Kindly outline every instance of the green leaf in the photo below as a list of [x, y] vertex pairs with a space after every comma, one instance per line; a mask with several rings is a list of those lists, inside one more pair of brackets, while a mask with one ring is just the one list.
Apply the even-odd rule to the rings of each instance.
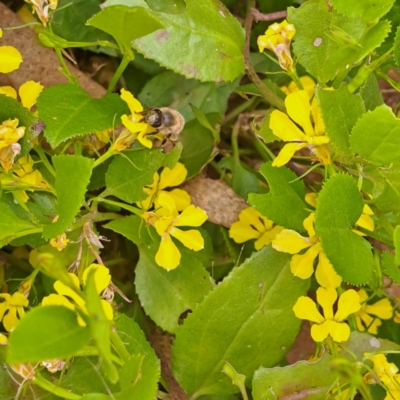
[[10, 202], [6, 200], [4, 197], [0, 199], [0, 216], [1, 214], [0, 223], [0, 248], [14, 239], [16, 235], [20, 236], [24, 236], [22, 232], [37, 228], [39, 227], [28, 219], [23, 219], [16, 215], [12, 210], [14, 208]]
[[49, 224], [44, 227], [43, 236], [47, 239], [55, 238], [69, 228], [80, 209], [85, 198], [86, 188], [89, 183], [92, 170], [93, 160], [82, 156], [70, 155], [59, 155], [52, 158], [56, 173], [56, 181], [55, 186], [58, 203], [58, 220], [54, 223]]
[[89, 1], [85, 0], [59, 0], [57, 8], [57, 12], [53, 14], [53, 18], [51, 20], [52, 31], [57, 35], [68, 41], [75, 42], [94, 42], [98, 40], [112, 40], [111, 36], [100, 30], [90, 26], [85, 25], [87, 20], [90, 18], [100, 10], [100, 5], [104, 2], [101, 0], [93, 0]]
[[95, 99], [78, 86], [70, 84], [62, 84], [48, 87], [43, 90], [38, 99], [37, 106], [41, 120], [45, 123], [46, 127], [44, 131], [45, 137], [53, 148], [57, 147], [60, 143], [77, 136], [81, 136], [98, 131], [112, 128], [120, 122], [120, 116], [125, 113], [130, 113], [126, 104], [117, 94], [107, 95], [100, 99]]
[[91, 393], [86, 395], [85, 395], [80, 399], [83, 400], [109, 400], [110, 398], [110, 396], [103, 394], [95, 393]]
[[383, 99], [382, 94], [379, 87], [378, 81], [374, 73], [371, 73], [364, 84], [360, 89], [359, 93], [364, 101], [366, 111], [371, 111], [384, 103]]
[[187, 175], [187, 180], [196, 175], [197, 175], [210, 160], [212, 157], [215, 145], [214, 137], [210, 130], [201, 125], [197, 120], [193, 120], [185, 124], [185, 128], [180, 135], [180, 140], [183, 146], [180, 162], [184, 164], [188, 172]]
[[183, 325], [177, 332], [173, 352], [173, 370], [176, 378], [192, 400], [206, 394], [214, 394], [224, 396], [238, 391], [227, 376], [221, 373], [224, 363], [228, 362], [238, 371], [249, 379], [260, 365], [273, 366], [282, 358], [293, 342], [300, 326], [300, 321], [295, 318], [292, 308], [296, 300], [307, 291], [308, 281], [295, 278], [289, 269], [290, 255], [277, 252], [268, 246], [256, 253], [242, 265], [236, 268], [206, 298], [194, 312], [187, 317]]
[[[242, 53], [244, 42], [244, 31], [237, 19], [221, 3], [210, 0], [186, 0], [186, 11], [179, 14], [156, 13], [149, 10], [150, 14], [167, 28], [133, 41], [132, 46], [146, 57], [154, 60], [165, 67], [189, 78], [193, 78], [202, 81], [232, 81], [244, 72], [244, 59]], [[107, 6], [121, 4], [129, 6], [139, 6], [147, 8], [145, 0], [108, 0]]]
[[176, 14], [180, 13], [184, 11], [186, 7], [186, 3], [185, 0], [145, 0], [148, 6], [154, 11], [159, 12], [163, 12], [171, 14]]
[[400, 265], [400, 225], [398, 225], [395, 229], [393, 234], [393, 238], [396, 255], [395, 259], [396, 263], [396, 264]]
[[331, 9], [325, 0], [311, 0], [302, 4], [300, 8], [288, 8], [288, 21], [296, 26], [296, 34], [293, 47], [295, 53], [300, 62], [310, 74], [317, 78], [318, 82], [324, 83], [332, 79], [341, 71], [345, 72], [349, 66], [360, 61], [384, 41], [390, 30], [390, 23], [386, 21], [381, 21], [366, 32], [367, 24], [361, 22], [360, 18], [348, 18]]
[[87, 343], [90, 337], [90, 330], [86, 327], [82, 327], [78, 324], [76, 313], [62, 306], [45, 306], [34, 308], [24, 316], [10, 335], [8, 349], [7, 362], [10, 364], [32, 362], [32, 363], [50, 359], [71, 357]]
[[398, 265], [400, 264], [400, 263], [397, 262], [397, 251], [396, 253], [396, 257], [392, 254], [387, 252], [383, 252], [381, 257], [382, 259], [382, 268], [385, 274], [396, 283], [400, 285], [400, 270]]
[[267, 144], [281, 139], [274, 135], [272, 129], [269, 127], [271, 114], [273, 110], [271, 109], [269, 110], [268, 110], [264, 118], [261, 123], [257, 123], [255, 120], [252, 124], [252, 131], [258, 136]]
[[369, 112], [367, 112], [357, 123], [354, 127], [350, 139], [350, 143], [353, 150], [364, 158], [372, 162], [381, 163], [389, 163], [400, 159], [400, 120], [395, 117], [390, 107], [382, 105]]
[[303, 394], [309, 392], [308, 398], [312, 399], [325, 398], [331, 388], [337, 377], [335, 371], [332, 370], [331, 365], [333, 357], [326, 352], [321, 359], [315, 362], [300, 361], [292, 365], [283, 367], [269, 368], [260, 367], [255, 373], [253, 380], [253, 396], [254, 400], [276, 399], [304, 391]]
[[129, 203], [133, 203], [148, 198], [143, 189], [144, 186], [153, 183], [154, 178], [154, 174], [164, 163], [165, 156], [160, 149], [137, 149], [125, 151], [123, 156], [118, 156], [114, 158], [106, 174], [106, 183], [107, 187], [104, 196], [115, 196]]
[[[130, 318], [123, 314], [117, 313], [114, 318], [114, 322], [117, 332], [124, 343], [128, 351], [132, 354], [141, 354], [145, 356], [141, 365], [141, 376], [140, 378], [129, 392], [129, 397], [122, 397], [121, 400], [130, 399], [151, 400], [155, 399], [158, 388], [158, 383], [160, 376], [160, 362], [153, 349], [147, 341], [144, 334], [136, 323]], [[123, 367], [121, 371], [121, 386], [125, 383], [125, 379], [128, 375], [125, 375], [125, 371], [129, 374], [129, 370]]]
[[378, 0], [380, 1], [372, 0], [331, 0], [330, 2], [333, 7], [340, 13], [349, 17], [360, 18], [363, 22], [368, 23], [372, 22], [380, 18], [386, 14], [391, 8], [395, 0]]
[[347, 282], [356, 285], [366, 284], [371, 279], [374, 267], [374, 263], [371, 250], [371, 245], [364, 239], [352, 231], [354, 226], [361, 214], [363, 209], [363, 202], [362, 197], [352, 177], [342, 174], [338, 174], [331, 177], [325, 184], [319, 195], [315, 216], [315, 229], [318, 236], [320, 236], [323, 250], [339, 275]]
[[330, 143], [338, 154], [345, 157], [351, 157], [351, 152], [349, 139], [351, 131], [357, 121], [365, 112], [363, 101], [360, 95], [351, 94], [348, 90], [346, 85], [342, 85], [339, 90], [334, 91], [321, 89], [317, 86], [316, 94], [326, 129], [327, 134], [330, 139]]
[[203, 83], [193, 79], [187, 79], [170, 71], [159, 74], [146, 83], [139, 96], [140, 101], [150, 107], [170, 107], [180, 112], [184, 116], [186, 123], [196, 118], [192, 108], [194, 106], [201, 110], [205, 115], [214, 113], [218, 113], [222, 117], [225, 113], [229, 96], [233, 91], [237, 85], [237, 81], [230, 83], [221, 83], [217, 84], [212, 82]]
[[37, 118], [30, 111], [23, 107], [21, 103], [14, 99], [10, 97], [0, 94], [0, 124], [4, 121], [8, 119], [12, 119], [17, 118], [19, 122], [19, 126], [23, 126], [26, 127], [25, 134], [23, 138], [19, 141], [21, 148], [20, 156], [26, 155], [32, 147], [32, 141], [34, 138], [33, 132], [30, 129], [34, 130], [35, 122], [37, 122]]
[[[179, 316], [186, 311], [195, 309], [197, 305], [212, 288], [212, 281], [209, 275], [200, 262], [198, 253], [186, 251], [179, 246], [182, 256], [180, 266], [171, 271], [167, 271], [155, 263], [155, 255], [160, 241], [154, 244], [149, 236], [145, 225], [138, 216], [131, 216], [110, 222], [105, 227], [121, 234], [139, 246], [140, 258], [135, 271], [136, 275], [135, 286], [140, 301], [146, 313], [164, 330], [173, 333], [177, 332]], [[159, 236], [153, 229], [152, 235]]]
[[271, 163], [266, 163], [261, 166], [260, 171], [262, 175], [266, 178], [270, 187], [270, 192], [267, 194], [250, 194], [248, 200], [253, 207], [262, 214], [277, 224], [289, 229], [293, 229], [299, 231], [304, 231], [303, 222], [308, 215], [304, 201], [305, 191], [303, 180], [296, 180], [297, 176], [289, 169], [285, 167], [272, 167]]
[[95, 27], [104, 31], [114, 37], [123, 53], [132, 53], [131, 46], [131, 42], [134, 40], [163, 28], [164, 26], [159, 20], [152, 16], [148, 10], [142, 7], [112, 6], [103, 9], [93, 17], [87, 21], [87, 25]]

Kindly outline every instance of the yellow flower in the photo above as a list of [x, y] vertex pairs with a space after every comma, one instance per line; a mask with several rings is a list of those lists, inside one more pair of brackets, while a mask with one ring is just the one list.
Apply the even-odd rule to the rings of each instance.
[[293, 310], [297, 318], [311, 321], [315, 323], [311, 328], [311, 335], [314, 341], [319, 342], [323, 342], [329, 335], [335, 342], [342, 342], [348, 340], [350, 333], [350, 327], [343, 321], [351, 314], [357, 312], [360, 308], [360, 299], [356, 291], [352, 289], [346, 291], [339, 297], [337, 313], [333, 314], [333, 306], [337, 299], [337, 290], [331, 287], [327, 288], [320, 287], [317, 291], [317, 301], [323, 310], [323, 316], [318, 310], [316, 303], [309, 298], [305, 296], [299, 298], [293, 308]]
[[[305, 90], [300, 90], [290, 94], [285, 98], [285, 103], [288, 115], [278, 110], [274, 110], [271, 115], [270, 123], [270, 127], [275, 135], [286, 142], [291, 142], [284, 146], [274, 161], [272, 165], [279, 167], [286, 164], [298, 150], [305, 148], [309, 148], [320, 161], [325, 164], [330, 163], [329, 139], [325, 133], [325, 128], [316, 98], [314, 98], [311, 104], [308, 94]], [[313, 124], [310, 118], [311, 113], [313, 118]], [[292, 117], [292, 121], [288, 116]], [[303, 130], [299, 129], [299, 125]]]
[[26, 2], [31, 4], [33, 5], [33, 9], [32, 13], [36, 12], [36, 13], [43, 24], [45, 27], [50, 17], [50, 13], [49, 15], [50, 10], [55, 10], [57, 6], [58, 2], [58, 0], [25, 0]]
[[23, 317], [25, 313], [24, 308], [28, 306], [29, 302], [23, 294], [19, 292], [16, 292], [11, 295], [7, 293], [0, 294], [0, 298], [5, 299], [0, 305], [0, 321], [2, 320], [5, 329], [9, 332], [11, 332], [19, 322], [19, 319]]
[[247, 208], [242, 210], [239, 215], [239, 220], [231, 225], [229, 232], [229, 236], [237, 243], [243, 243], [249, 240], [256, 239], [255, 244], [255, 249], [259, 250], [263, 247], [269, 245], [276, 235], [282, 231], [283, 227], [276, 225], [267, 218], [262, 215], [252, 207]]
[[15, 48], [11, 46], [0, 46], [0, 73], [8, 73], [12, 72], [17, 69], [18, 69], [22, 61], [22, 56], [20, 52]]
[[165, 192], [160, 192], [158, 201], [161, 208], [154, 213], [146, 213], [142, 216], [147, 222], [153, 224], [157, 232], [161, 237], [161, 241], [157, 254], [156, 252], [155, 260], [158, 265], [168, 270], [174, 269], [180, 264], [181, 256], [179, 250], [172, 240], [171, 236], [177, 239], [186, 247], [194, 251], [200, 251], [204, 246], [204, 240], [200, 232], [196, 230], [183, 230], [176, 228], [184, 226], [199, 227], [207, 220], [207, 215], [205, 211], [192, 205], [187, 206], [179, 215], [174, 199]]
[[302, 85], [303, 85], [303, 89], [300, 89], [294, 81], [291, 81], [287, 86], [283, 86], [279, 88], [287, 95], [296, 92], [300, 90], [305, 90], [308, 94], [310, 101], [314, 95], [314, 92], [316, 84], [312, 78], [306, 75], [299, 78]]
[[6, 171], [10, 170], [14, 162], [16, 155], [20, 153], [21, 147], [18, 141], [24, 136], [26, 127], [18, 127], [19, 122], [18, 119], [9, 119], [0, 124], [0, 163], [4, 170]]
[[8, 339], [6, 335], [2, 334], [0, 334], [0, 345], [3, 346], [7, 345], [8, 343]]
[[[164, 189], [171, 187], [178, 186], [185, 181], [187, 174], [187, 170], [185, 166], [178, 162], [173, 169], [166, 167], [159, 175], [157, 171], [154, 175], [154, 180], [152, 184], [144, 187], [144, 192], [149, 195], [146, 199], [136, 204], [144, 210], [149, 210], [155, 202], [155, 207], [158, 208], [158, 198], [161, 193], [165, 192]], [[181, 189], [175, 189], [167, 192], [175, 201], [178, 211], [181, 211], [191, 204], [191, 199], [189, 194], [185, 191]]]
[[[306, 279], [310, 277], [314, 270], [314, 261], [319, 255], [319, 260], [315, 274], [317, 282], [323, 287], [330, 287], [335, 288], [341, 285], [342, 279], [336, 272], [323, 251], [318, 237], [315, 232], [314, 227], [314, 212], [302, 222], [304, 227], [308, 233], [309, 237], [304, 237], [295, 231], [291, 230], [285, 229], [278, 233], [272, 243], [272, 247], [278, 251], [293, 254], [290, 265], [292, 273], [302, 279]], [[308, 248], [306, 252], [302, 254], [298, 254], [301, 250]]]
[[[73, 310], [80, 309], [87, 315], [86, 301], [76, 292], [79, 292], [81, 286], [78, 278], [75, 274], [69, 273], [69, 275], [73, 283], [75, 290], [58, 280], [53, 285], [57, 293], [58, 294], [52, 294], [42, 299], [42, 306], [53, 305], [60, 305]], [[94, 279], [97, 293], [99, 294], [104, 291], [110, 283], [111, 277], [108, 270], [105, 266], [98, 264], [91, 264], [84, 272], [82, 278], [84, 287], [90, 270], [95, 270]], [[107, 319], [112, 320], [113, 318], [113, 310], [111, 304], [101, 298], [102, 307]], [[80, 316], [78, 316], [78, 323], [82, 326], [86, 326], [86, 324]]]
[[69, 238], [68, 240], [65, 233], [64, 233], [55, 238], [51, 239], [49, 243], [50, 243], [51, 246], [55, 248], [59, 251], [63, 251], [64, 247], [65, 249], [70, 241]]
[[262, 52], [266, 49], [270, 50], [275, 53], [278, 58], [279, 63], [281, 67], [286, 70], [293, 69], [293, 62], [290, 51], [290, 44], [292, 39], [296, 33], [294, 25], [290, 24], [285, 20], [280, 23], [274, 23], [270, 25], [264, 35], [259, 36], [257, 42], [260, 52]]
[[[382, 299], [377, 302], [373, 304], [367, 304], [368, 295], [364, 289], [358, 291], [361, 303], [361, 308], [355, 315], [357, 326], [360, 331], [365, 331], [367, 328], [367, 332], [373, 334], [377, 334], [377, 327], [381, 325], [382, 323], [380, 319], [388, 319], [392, 318], [393, 312], [393, 308], [390, 302], [387, 298]], [[371, 317], [372, 314], [375, 317]]]
[[128, 91], [121, 89], [121, 99], [125, 101], [130, 109], [131, 115], [129, 116], [125, 114], [121, 117], [122, 122], [126, 129], [124, 129], [113, 144], [112, 148], [118, 151], [121, 151], [130, 146], [136, 139], [144, 146], [148, 148], [152, 148], [152, 142], [146, 138], [147, 134], [157, 131], [155, 129], [145, 122], [140, 122], [145, 117], [141, 114], [144, 110], [142, 104]]

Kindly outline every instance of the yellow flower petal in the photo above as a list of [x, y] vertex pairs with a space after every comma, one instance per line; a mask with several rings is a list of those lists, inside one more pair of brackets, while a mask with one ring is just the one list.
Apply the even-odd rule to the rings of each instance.
[[7, 314], [4, 317], [2, 321], [4, 327], [6, 331], [11, 332], [17, 325], [19, 321], [18, 317], [17, 316], [17, 309], [13, 307], [9, 309]]
[[329, 147], [329, 146], [325, 144], [317, 147], [314, 147], [311, 149], [314, 155], [325, 165], [327, 165], [331, 163], [331, 157]]
[[[302, 84], [304, 89], [307, 93], [309, 97], [310, 101], [312, 97], [313, 97], [316, 84], [312, 78], [306, 75], [299, 78]], [[303, 89], [299, 89], [297, 85], [293, 80], [287, 87], [284, 86], [280, 88], [286, 95]]]
[[183, 231], [176, 228], [170, 229], [170, 234], [181, 242], [183, 245], [191, 250], [198, 251], [204, 248], [204, 240], [200, 232], [196, 230]]
[[371, 208], [366, 204], [364, 204], [363, 210], [362, 212], [363, 214], [372, 215], [374, 214]]
[[113, 309], [111, 304], [110, 303], [103, 299], [100, 299], [103, 311], [107, 319], [111, 321], [112, 319], [113, 321]]
[[335, 315], [335, 320], [340, 322], [344, 320], [351, 314], [359, 311], [361, 307], [360, 302], [360, 298], [358, 294], [355, 290], [351, 289], [345, 292], [340, 296], [338, 304], [338, 309]]
[[314, 227], [314, 221], [315, 215], [316, 214], [312, 213], [303, 221], [303, 225], [307, 232], [310, 238], [312, 238], [316, 235]]
[[336, 288], [341, 285], [342, 279], [336, 272], [323, 251], [321, 250], [319, 254], [319, 261], [316, 269], [315, 276], [317, 281], [319, 285], [326, 288], [329, 287]]
[[[303, 128], [304, 132], [307, 136], [314, 136], [314, 130], [311, 123], [311, 108], [308, 93], [304, 90], [299, 91], [295, 92], [288, 95], [285, 100], [285, 103], [288, 115], [299, 125]], [[272, 113], [271, 116], [272, 119]]]
[[187, 174], [187, 169], [183, 164], [178, 162], [173, 169], [166, 167], [164, 168], [160, 175], [160, 182], [158, 187], [161, 190], [167, 187], [171, 187], [178, 186], [185, 181]]
[[127, 104], [131, 112], [131, 114], [140, 113], [143, 111], [143, 107], [139, 100], [136, 99], [133, 95], [133, 94], [123, 88], [122, 87], [120, 96], [122, 100], [124, 100]]
[[318, 310], [316, 304], [310, 298], [305, 296], [301, 296], [297, 301], [293, 307], [293, 310], [297, 318], [307, 320], [318, 323], [321, 323], [325, 320]]
[[312, 274], [314, 269], [313, 268], [314, 260], [318, 255], [320, 250], [319, 245], [314, 245], [309, 248], [305, 254], [299, 255], [294, 255], [290, 263], [290, 268], [293, 275], [298, 277], [301, 279], [305, 279], [309, 278]]
[[279, 137], [282, 140], [287, 142], [296, 141], [305, 141], [305, 135], [290, 119], [287, 115], [280, 111], [274, 110], [271, 114], [269, 126], [273, 132], [275, 136]]
[[137, 140], [145, 147], [151, 149], [153, 145], [152, 141], [148, 139], [147, 140], [146, 133], [147, 128], [146, 126], [146, 130], [143, 131], [138, 134]]
[[0, 46], [0, 73], [9, 73], [19, 68], [22, 61], [22, 56], [20, 52], [15, 48], [11, 46]]
[[193, 205], [188, 206], [176, 219], [175, 226], [190, 226], [197, 227], [202, 225], [206, 221], [208, 217], [205, 211], [200, 208]]
[[111, 280], [111, 276], [109, 272], [109, 269], [103, 265], [99, 264], [92, 264], [83, 272], [82, 279], [82, 280], [85, 286], [86, 285], [87, 279], [88, 276], [90, 271], [94, 270], [95, 271], [94, 278], [95, 283], [96, 291], [99, 294], [109, 285]]
[[8, 341], [7, 335], [6, 337], [4, 334], [0, 334], [0, 345], [3, 346], [7, 345]]
[[311, 246], [312, 242], [307, 238], [302, 236], [294, 230], [283, 229], [276, 237], [272, 242], [272, 246], [275, 250], [291, 254], [295, 254], [306, 248]]
[[382, 319], [388, 319], [392, 318], [393, 314], [393, 308], [389, 299], [388, 298], [384, 298], [373, 304], [367, 304], [362, 308], [369, 314], [371, 314], [376, 316]]
[[357, 225], [369, 231], [373, 232], [375, 227], [374, 222], [374, 220], [370, 217], [372, 216], [363, 213], [360, 217], [356, 223], [356, 225]]
[[[57, 293], [71, 298], [72, 299], [76, 302], [78, 306], [82, 307], [85, 303], [85, 301], [72, 289], [68, 286], [64, 284], [60, 281], [56, 281], [53, 286]], [[77, 290], [79, 290], [80, 286], [78, 277], [75, 274], [69, 273], [69, 275], [73, 283]]]
[[161, 206], [162, 207], [168, 210], [169, 214], [172, 215], [176, 216], [178, 215], [176, 207], [176, 204], [174, 200], [169, 194], [169, 193], [165, 191], [161, 191], [159, 194], [157, 201]]
[[315, 208], [316, 208], [317, 204], [318, 193], [310, 192], [305, 195], [305, 201], [309, 204]]
[[173, 216], [164, 216], [166, 217], [159, 218], [154, 224], [154, 226], [157, 232], [160, 236], [163, 236], [169, 229], [170, 228], [173, 221]]
[[325, 134], [325, 126], [322, 117], [321, 111], [316, 97], [315, 96], [311, 104], [311, 110], [313, 118], [314, 124], [314, 136], [320, 136]]
[[329, 335], [331, 328], [332, 322], [335, 322], [333, 321], [328, 320], [326, 321], [325, 321], [321, 324], [314, 324], [311, 328], [311, 335], [314, 341], [317, 342], [321, 342], [325, 340]]
[[170, 235], [166, 234], [162, 239], [157, 254], [156, 252], [155, 260], [158, 265], [168, 270], [175, 269], [180, 263], [181, 255], [178, 249], [171, 239]]
[[174, 189], [168, 192], [167, 192], [170, 197], [172, 197], [175, 202], [176, 206], [177, 211], [182, 211], [191, 205], [191, 198], [189, 194], [184, 190], [180, 189]]
[[281, 232], [284, 228], [280, 226], [276, 226], [271, 229], [264, 232], [258, 240], [256, 240], [255, 245], [255, 250], [259, 250], [265, 246], [269, 245], [276, 236], [277, 234]]
[[17, 99], [17, 93], [15, 89], [13, 87], [9, 86], [1, 86], [0, 89], [0, 94], [4, 94], [4, 95], [12, 98]]
[[351, 331], [350, 330], [349, 326], [345, 323], [341, 323], [334, 321], [330, 321], [330, 334], [332, 338], [335, 342], [341, 342], [346, 341], [349, 339]]
[[317, 295], [317, 300], [318, 304], [320, 304], [323, 309], [323, 312], [325, 319], [332, 319], [333, 317], [333, 305], [335, 302], [337, 298], [337, 294], [336, 289], [330, 287], [326, 288], [321, 287], [319, 288], [318, 288], [316, 293]]
[[30, 80], [21, 85], [19, 89], [19, 95], [21, 99], [22, 105], [26, 108], [30, 110], [36, 103], [38, 97], [44, 88], [44, 86], [39, 83], [32, 80]]
[[303, 148], [304, 148], [308, 147], [307, 143], [288, 143], [283, 147], [278, 155], [274, 160], [272, 164], [272, 166], [276, 167], [280, 167], [286, 164], [293, 157], [295, 153]]
[[42, 306], [54, 305], [58, 305], [63, 306], [71, 310], [75, 310], [75, 306], [65, 297], [61, 295], [57, 294], [50, 294], [50, 295], [43, 298], [42, 301]]
[[[354, 313], [356, 320], [358, 329], [361, 331], [365, 331], [367, 326], [368, 328], [367, 332], [372, 334], [376, 334], [378, 333], [378, 329], [377, 329], [382, 323], [380, 319], [375, 317], [376, 318], [374, 318], [369, 315], [364, 311], [361, 309], [360, 311], [355, 314]], [[362, 321], [363, 323], [360, 322]]]
[[229, 237], [233, 239], [236, 243], [243, 243], [249, 240], [256, 239], [260, 238], [261, 233], [256, 230], [251, 227], [251, 226], [240, 221], [237, 221], [231, 225], [229, 232]]
[[239, 221], [252, 227], [256, 230], [261, 233], [272, 228], [273, 222], [261, 214], [252, 207], [247, 207], [240, 212], [239, 217]]

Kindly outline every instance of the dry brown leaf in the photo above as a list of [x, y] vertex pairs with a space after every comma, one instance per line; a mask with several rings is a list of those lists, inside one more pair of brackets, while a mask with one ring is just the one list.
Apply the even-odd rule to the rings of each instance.
[[200, 175], [186, 182], [181, 187], [189, 193], [192, 199], [192, 203], [206, 211], [210, 222], [229, 228], [232, 224], [237, 221], [240, 211], [248, 206], [245, 200], [238, 195], [224, 182], [220, 180], [214, 180]]
[[[22, 53], [23, 61], [19, 69], [11, 73], [5, 74], [0, 76], [0, 85], [8, 85], [18, 89], [21, 84], [29, 80], [34, 80], [40, 83], [46, 87], [57, 84], [68, 83], [67, 78], [60, 73], [57, 68], [60, 64], [54, 50], [41, 46], [39, 42], [36, 34], [32, 28], [26, 27], [16, 30], [4, 31], [1, 41], [1, 45], [7, 45], [14, 46]], [[72, 74], [76, 75], [82, 88], [92, 96], [98, 98], [104, 96], [106, 90], [101, 86], [68, 62], [67, 64]], [[1, 2], [0, 4], [1, 28], [16, 26], [23, 24], [19, 17]]]

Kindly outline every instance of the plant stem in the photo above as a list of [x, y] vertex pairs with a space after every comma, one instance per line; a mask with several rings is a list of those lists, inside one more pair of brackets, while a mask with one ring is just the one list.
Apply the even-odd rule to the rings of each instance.
[[40, 159], [51, 174], [55, 177], [56, 175], [55, 169], [53, 167], [47, 158], [47, 157], [42, 148], [40, 145], [39, 145], [34, 148], [34, 149]]
[[111, 80], [107, 90], [107, 94], [110, 94], [114, 88], [119, 79], [128, 65], [130, 61], [130, 58], [125, 55], [124, 55], [118, 68]]
[[111, 341], [114, 348], [123, 361], [128, 362], [131, 357], [130, 353], [127, 350], [123, 342], [117, 332], [112, 330], [111, 333]]
[[273, 106], [277, 108], [282, 111], [285, 111], [285, 106], [283, 100], [278, 97], [275, 93], [266, 86], [258, 76], [253, 67], [250, 60], [250, 40], [252, 24], [254, 17], [252, 10], [255, 6], [255, 0], [249, 0], [248, 2], [246, 19], [245, 22], [245, 27], [246, 37], [244, 49], [243, 51], [246, 69], [247, 74], [251, 80], [260, 91], [263, 97]]
[[110, 200], [101, 197], [97, 197], [90, 200], [94, 201], [101, 202], [116, 206], [122, 208], [131, 212], [137, 215], [141, 216], [143, 213], [144, 212], [140, 209], [132, 206], [127, 205], [127, 204]]
[[32, 381], [32, 383], [40, 387], [49, 392], [54, 394], [59, 397], [62, 398], [70, 400], [78, 400], [82, 398], [82, 396], [71, 392], [55, 385], [44, 378], [37, 372], [36, 372], [35, 376], [35, 380]]

